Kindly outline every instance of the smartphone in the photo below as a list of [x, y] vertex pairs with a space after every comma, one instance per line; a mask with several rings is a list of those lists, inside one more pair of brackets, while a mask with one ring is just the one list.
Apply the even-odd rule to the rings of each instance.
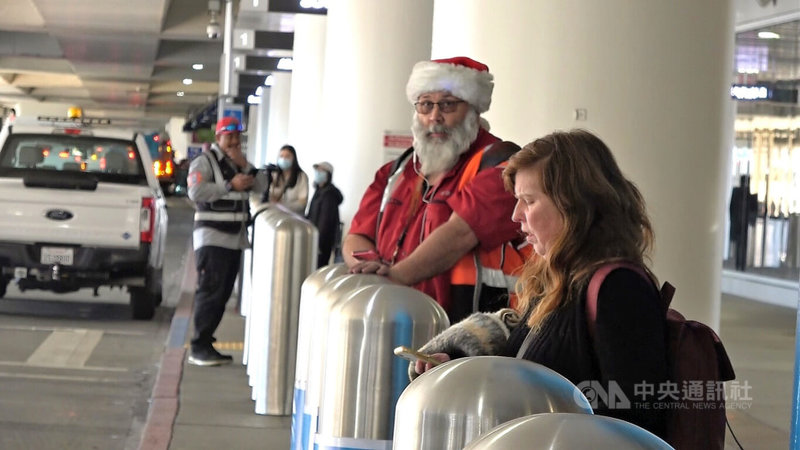
[[362, 250], [360, 251], [356, 251], [352, 252], [352, 256], [356, 259], [362, 261], [380, 261], [380, 255], [374, 250]]
[[423, 353], [417, 351], [405, 346], [399, 346], [394, 349], [394, 354], [410, 361], [415, 362], [418, 360], [428, 363], [435, 366], [442, 362], [434, 358], [430, 355]]

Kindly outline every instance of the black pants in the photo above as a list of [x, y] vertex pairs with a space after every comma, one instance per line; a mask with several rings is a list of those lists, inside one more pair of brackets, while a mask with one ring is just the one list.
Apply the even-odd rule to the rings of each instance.
[[198, 275], [198, 281], [194, 299], [194, 335], [191, 341], [191, 347], [193, 351], [210, 347], [215, 340], [213, 336], [223, 316], [226, 304], [232, 292], [240, 264], [241, 250], [236, 250], [211, 246], [204, 246], [195, 251], [196, 266]]

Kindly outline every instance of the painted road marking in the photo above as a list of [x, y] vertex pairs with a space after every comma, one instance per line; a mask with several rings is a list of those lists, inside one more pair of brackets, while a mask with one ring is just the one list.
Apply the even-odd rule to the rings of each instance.
[[83, 367], [93, 351], [100, 341], [103, 335], [103, 331], [83, 329], [74, 329], [70, 330], [54, 330], [31, 355], [25, 363], [29, 366], [59, 368], [79, 368]]

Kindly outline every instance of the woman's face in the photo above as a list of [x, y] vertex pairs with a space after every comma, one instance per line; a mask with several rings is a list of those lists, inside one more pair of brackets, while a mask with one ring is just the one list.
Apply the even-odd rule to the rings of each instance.
[[553, 202], [543, 191], [542, 187], [540, 170], [536, 166], [517, 171], [515, 178], [514, 194], [517, 200], [512, 217], [513, 221], [521, 224], [521, 231], [526, 235], [526, 241], [530, 243], [537, 254], [546, 257], [551, 248], [553, 243], [563, 228], [564, 224], [562, 215]]

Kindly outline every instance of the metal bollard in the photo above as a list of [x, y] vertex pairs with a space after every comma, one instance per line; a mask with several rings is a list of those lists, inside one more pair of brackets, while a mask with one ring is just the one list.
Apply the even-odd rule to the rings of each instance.
[[318, 236], [316, 228], [308, 221], [279, 205], [271, 205], [267, 211], [257, 217], [254, 223], [252, 294], [250, 313], [247, 318], [248, 338], [248, 372], [257, 414], [288, 416], [292, 413], [293, 376], [295, 369], [300, 290], [302, 283], [315, 268]]
[[456, 359], [433, 368], [414, 380], [403, 393], [397, 405], [394, 432], [395, 437], [393, 450], [460, 450], [471, 441], [500, 424], [524, 416], [541, 413], [561, 412], [593, 414], [590, 403], [577, 387], [564, 377], [547, 367], [528, 361], [514, 358], [497, 356], [481, 356]]
[[544, 413], [524, 417], [501, 424], [467, 445], [463, 450], [517, 449], [538, 450], [565, 449], [622, 450], [672, 450], [671, 446], [654, 434], [634, 424], [606, 416], [569, 413]]
[[298, 449], [302, 448], [303, 417], [308, 378], [311, 337], [313, 328], [313, 317], [321, 302], [316, 300], [316, 296], [323, 287], [337, 277], [347, 274], [348, 268], [344, 263], [328, 265], [318, 269], [306, 278], [301, 287], [300, 307], [299, 312], [296, 367], [295, 375], [291, 441], [291, 449]]
[[317, 421], [319, 414], [320, 396], [323, 380], [323, 368], [326, 357], [328, 344], [327, 335], [330, 311], [339, 301], [346, 297], [354, 291], [366, 286], [392, 283], [386, 277], [369, 274], [351, 274], [337, 277], [321, 288], [314, 299], [313, 310], [311, 320], [302, 324], [311, 327], [311, 333], [307, 358], [308, 362], [305, 397], [302, 409], [301, 429], [297, 440], [293, 435], [293, 440], [301, 449], [314, 450], [314, 436], [317, 431]]
[[408, 383], [408, 361], [393, 355], [393, 349], [400, 345], [417, 348], [450, 325], [446, 313], [432, 298], [413, 288], [397, 285], [375, 285], [358, 289], [338, 302], [331, 310], [327, 335], [328, 346], [325, 357], [319, 419], [319, 431], [315, 438], [315, 449], [391, 449], [395, 417], [395, 404]]

